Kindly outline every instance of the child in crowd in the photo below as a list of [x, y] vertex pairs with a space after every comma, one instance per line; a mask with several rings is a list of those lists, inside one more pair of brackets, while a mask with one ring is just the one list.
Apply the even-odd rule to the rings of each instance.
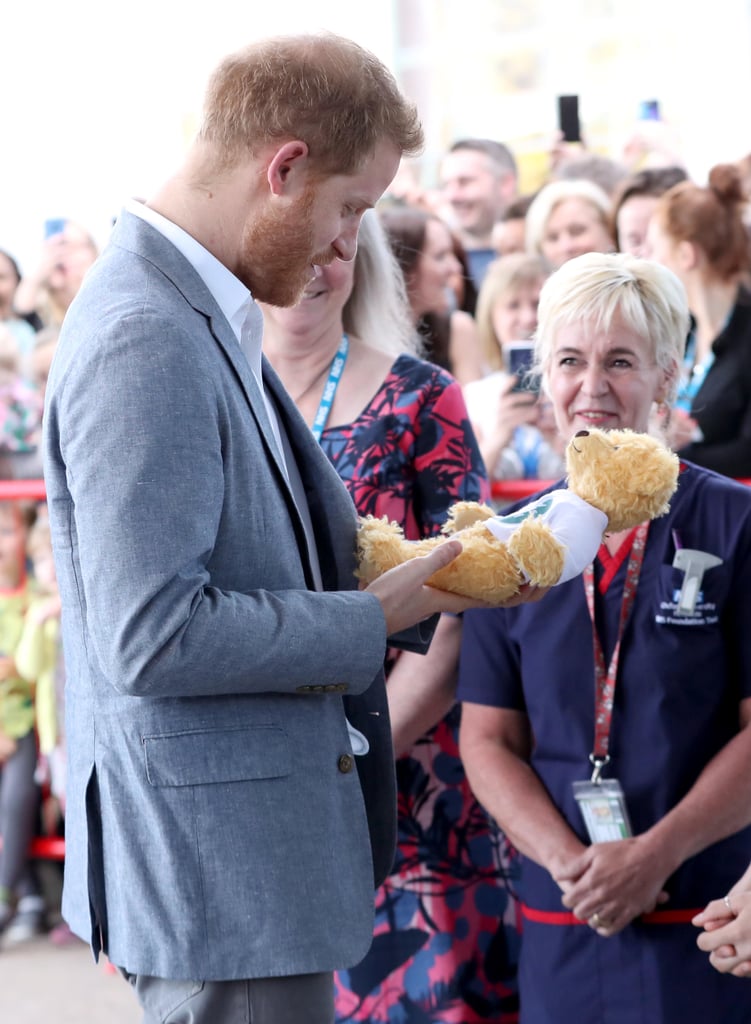
[[45, 908], [28, 856], [29, 845], [34, 835], [39, 807], [39, 792], [35, 777], [37, 761], [37, 742], [35, 728], [34, 681], [21, 677], [16, 664], [16, 654], [23, 632], [31, 595], [26, 569], [26, 545], [30, 518], [21, 502], [2, 501], [0, 505], [0, 793], [0, 832], [3, 842], [0, 852], [0, 935], [7, 929], [16, 914], [20, 924], [33, 918], [42, 929]]
[[21, 353], [17, 342], [8, 327], [0, 324], [0, 476], [8, 478], [41, 476], [41, 465], [37, 453], [42, 407], [38, 391], [31, 381], [26, 378], [21, 369]]

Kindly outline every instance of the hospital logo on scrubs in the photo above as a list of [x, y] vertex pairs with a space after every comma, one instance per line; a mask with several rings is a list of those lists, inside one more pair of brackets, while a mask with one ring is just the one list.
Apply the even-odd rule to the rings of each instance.
[[671, 594], [671, 600], [664, 600], [660, 602], [659, 610], [655, 617], [655, 623], [662, 625], [689, 626], [709, 626], [716, 625], [719, 621], [716, 602], [706, 601], [703, 589], [697, 592], [695, 605], [690, 611], [681, 613], [679, 609], [682, 590], [674, 587]]

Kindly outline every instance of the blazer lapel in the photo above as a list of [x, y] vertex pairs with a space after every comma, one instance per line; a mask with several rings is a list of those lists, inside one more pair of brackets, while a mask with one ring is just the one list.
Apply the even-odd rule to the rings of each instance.
[[112, 233], [112, 242], [137, 254], [151, 263], [172, 282], [189, 305], [206, 319], [208, 328], [235, 371], [263, 439], [269, 457], [278, 470], [285, 487], [289, 491], [281, 458], [262, 394], [245, 355], [230, 325], [204, 281], [191, 264], [175, 246], [149, 223], [125, 210], [118, 219]]

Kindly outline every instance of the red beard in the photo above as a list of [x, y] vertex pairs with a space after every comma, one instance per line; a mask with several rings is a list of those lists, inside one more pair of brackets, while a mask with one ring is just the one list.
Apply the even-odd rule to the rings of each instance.
[[305, 288], [313, 276], [312, 264], [324, 265], [336, 258], [333, 252], [315, 253], [313, 219], [314, 191], [309, 187], [293, 207], [280, 212], [272, 205], [246, 228], [235, 275], [249, 288], [254, 299], [278, 307], [292, 307], [299, 301]]

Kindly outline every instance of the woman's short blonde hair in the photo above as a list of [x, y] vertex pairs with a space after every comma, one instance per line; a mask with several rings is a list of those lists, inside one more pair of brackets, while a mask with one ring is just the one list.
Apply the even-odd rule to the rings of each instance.
[[500, 370], [504, 368], [503, 354], [493, 324], [493, 313], [496, 303], [504, 297], [517, 291], [525, 285], [544, 281], [549, 273], [545, 263], [539, 256], [523, 253], [511, 253], [494, 260], [489, 266], [479, 291], [475, 316], [481, 345], [482, 357], [490, 370]]
[[571, 199], [582, 199], [594, 207], [608, 232], [611, 232], [611, 218], [612, 202], [609, 196], [600, 186], [586, 179], [566, 179], [548, 183], [541, 188], [530, 205], [526, 217], [526, 251], [540, 254], [548, 221], [555, 209], [561, 202]]
[[608, 330], [616, 317], [630, 330], [649, 342], [656, 362], [666, 373], [669, 388], [664, 400], [672, 405], [678, 383], [680, 366], [690, 323], [690, 316], [684, 287], [675, 274], [663, 265], [623, 253], [587, 253], [566, 262], [546, 280], [541, 292], [536, 337], [536, 362], [543, 378], [543, 387], [547, 385], [555, 336], [560, 328], [575, 323], [584, 322], [601, 330]]

